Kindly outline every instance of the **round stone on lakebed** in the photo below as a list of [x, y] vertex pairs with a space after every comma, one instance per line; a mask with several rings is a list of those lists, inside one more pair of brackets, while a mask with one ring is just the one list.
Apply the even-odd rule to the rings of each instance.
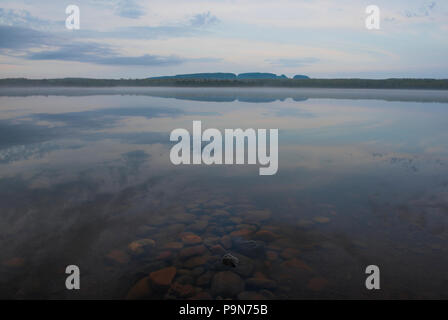
[[148, 276], [144, 278], [139, 280], [128, 292], [126, 296], [127, 301], [128, 300], [135, 300], [147, 298], [151, 295], [150, 286], [148, 282], [149, 281], [149, 277]]
[[185, 233], [181, 235], [181, 238], [184, 244], [189, 245], [193, 245], [198, 244], [202, 242], [202, 238], [197, 235], [193, 233]]
[[211, 291], [214, 296], [230, 297], [234, 297], [239, 293], [244, 290], [244, 282], [239, 275], [233, 272], [229, 271], [224, 271], [216, 274], [213, 278], [211, 286]]
[[241, 229], [231, 232], [230, 236], [233, 237], [239, 237], [246, 238], [251, 235], [254, 231], [250, 229], [242, 228], [244, 229]]
[[225, 249], [230, 249], [232, 246], [232, 240], [230, 236], [226, 235], [222, 237], [221, 236], [220, 242]]
[[198, 277], [196, 281], [196, 285], [199, 286], [208, 286], [213, 276], [213, 273], [209, 271], [206, 272]]
[[183, 243], [179, 242], [169, 242], [164, 244], [163, 248], [173, 250], [178, 250], [183, 248]]
[[142, 254], [147, 248], [151, 248], [155, 246], [155, 241], [151, 239], [147, 238], [143, 239], [142, 239], [131, 242], [128, 246], [129, 251], [133, 254]]
[[267, 242], [270, 242], [275, 240], [279, 238], [279, 236], [268, 230], [261, 230], [257, 232], [256, 233], [254, 236], [255, 239]]
[[190, 258], [183, 263], [183, 266], [186, 268], [192, 269], [196, 267], [202, 266], [206, 264], [208, 260], [209, 256], [196, 256], [191, 258]]
[[183, 298], [189, 297], [194, 295], [196, 292], [196, 290], [192, 285], [188, 284], [182, 284], [177, 282], [173, 284], [170, 289], [170, 293], [173, 294], [178, 297]]
[[183, 258], [188, 258], [188, 257], [200, 255], [205, 253], [207, 249], [206, 248], [204, 245], [198, 245], [196, 246], [186, 247], [179, 252], [179, 256]]
[[173, 279], [176, 274], [176, 268], [174, 267], [167, 267], [154, 272], [150, 273], [150, 278], [152, 283], [157, 287], [162, 287], [162, 288], [170, 286]]

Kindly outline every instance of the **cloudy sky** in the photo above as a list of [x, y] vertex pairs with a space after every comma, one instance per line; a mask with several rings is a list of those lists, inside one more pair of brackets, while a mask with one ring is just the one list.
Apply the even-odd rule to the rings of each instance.
[[[154, 0], [148, 1], [126, 0], [0, 0], [0, 78], [13, 77], [43, 78], [54, 77], [137, 78], [200, 72], [270, 72], [287, 75], [304, 74], [314, 77], [361, 77], [365, 78], [416, 77], [448, 78], [448, 1], [406, 0], [211, 0]], [[365, 27], [366, 7], [373, 4], [381, 9], [381, 30], [369, 30]], [[65, 7], [75, 3], [80, 9], [80, 30], [68, 30], [65, 26]]]

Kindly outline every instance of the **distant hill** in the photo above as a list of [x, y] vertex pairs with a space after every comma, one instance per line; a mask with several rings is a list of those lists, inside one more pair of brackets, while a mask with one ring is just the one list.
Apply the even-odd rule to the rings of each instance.
[[152, 77], [148, 79], [206, 79], [223, 80], [227, 80], [236, 79], [237, 77], [235, 74], [231, 73], [196, 73], [192, 74], [183, 74], [172, 76], [168, 76]]
[[[237, 75], [233, 73], [217, 73], [201, 73], [187, 74], [183, 74], [172, 76], [167, 76], [151, 77], [148, 79], [190, 79], [223, 80], [233, 80], [237, 79], [241, 80], [260, 79], [289, 79], [284, 75], [279, 76], [275, 74], [271, 73], [262, 73], [258, 72], [248, 73], [244, 73]], [[307, 78], [309, 77], [303, 76]]]
[[310, 79], [308, 76], [304, 75], [296, 75], [292, 78], [295, 79]]
[[288, 78], [284, 75], [278, 76], [276, 74], [270, 73], [263, 73], [256, 72], [252, 73], [243, 73], [238, 75], [237, 78], [240, 79], [286, 79]]

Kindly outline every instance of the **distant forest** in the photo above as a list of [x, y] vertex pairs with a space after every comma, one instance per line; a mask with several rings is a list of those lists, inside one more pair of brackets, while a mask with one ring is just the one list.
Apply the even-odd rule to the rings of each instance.
[[384, 79], [380, 80], [366, 79], [290, 79], [286, 78], [272, 79], [193, 79], [156, 78], [148, 79], [101, 79], [79, 78], [43, 79], [8, 78], [10, 79], [0, 79], [0, 86], [5, 87], [9, 86], [14, 87], [47, 87], [51, 86], [66, 87], [157, 87], [165, 86], [168, 87], [281, 87], [298, 88], [302, 87], [307, 88], [359, 88], [392, 89], [448, 89], [448, 79]]

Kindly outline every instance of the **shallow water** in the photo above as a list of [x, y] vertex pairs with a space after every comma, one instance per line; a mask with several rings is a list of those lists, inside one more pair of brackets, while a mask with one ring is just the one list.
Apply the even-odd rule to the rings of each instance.
[[[198, 298], [254, 298], [283, 299], [326, 298], [448, 298], [448, 91], [302, 89], [124, 88], [81, 89], [67, 88], [0, 88], [0, 298]], [[169, 159], [169, 133], [176, 128], [192, 129], [192, 120], [201, 120], [204, 128], [279, 128], [279, 170], [275, 176], [258, 176], [259, 165], [207, 166], [173, 166]], [[81, 271], [81, 291], [65, 290], [65, 266], [77, 264]], [[365, 268], [373, 263], [381, 269], [381, 290], [371, 291], [365, 289]], [[227, 252], [240, 259], [237, 267], [222, 264], [221, 258]]]

